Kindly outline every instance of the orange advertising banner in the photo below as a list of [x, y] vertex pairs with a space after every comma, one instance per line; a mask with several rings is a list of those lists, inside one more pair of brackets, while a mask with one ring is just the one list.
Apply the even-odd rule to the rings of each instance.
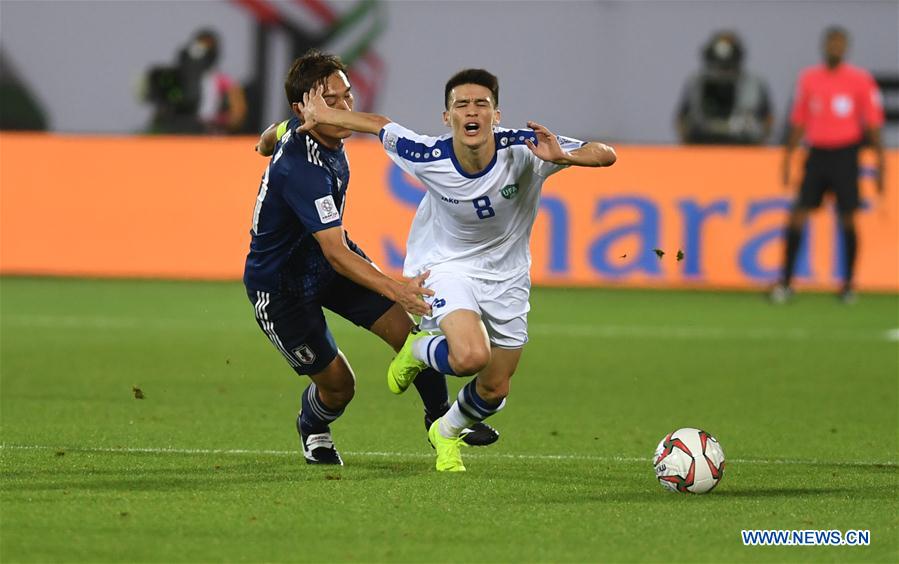
[[[250, 223], [260, 178], [267, 162], [253, 152], [254, 138], [127, 137], [121, 138], [2, 133], [0, 137], [0, 273], [108, 277], [240, 279], [248, 245]], [[762, 287], [776, 278], [782, 257], [781, 229], [794, 193], [784, 190], [779, 183], [780, 150], [775, 148], [699, 148], [617, 146], [618, 163], [609, 169], [569, 169], [552, 176], [544, 186], [540, 211], [532, 236], [532, 277], [535, 284], [742, 288]], [[346, 144], [353, 172], [343, 224], [352, 237], [385, 271], [400, 273], [408, 228], [424, 189], [390, 162], [376, 140], [359, 138]], [[859, 215], [860, 252], [856, 279], [860, 289], [897, 292], [899, 281], [899, 150], [888, 151], [886, 194], [883, 200], [875, 196], [870, 165], [863, 168], [862, 191], [865, 204]], [[813, 217], [797, 267], [797, 284], [826, 290], [838, 285], [842, 265], [839, 230], [831, 204]], [[800, 180], [800, 162], [797, 158], [794, 179]]]

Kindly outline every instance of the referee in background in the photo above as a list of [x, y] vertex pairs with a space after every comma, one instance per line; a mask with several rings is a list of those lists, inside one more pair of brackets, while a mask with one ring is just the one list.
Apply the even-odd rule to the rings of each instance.
[[788, 302], [793, 293], [791, 286], [795, 263], [802, 239], [804, 227], [810, 211], [820, 206], [825, 192], [832, 191], [836, 197], [844, 254], [843, 284], [839, 293], [841, 302], [849, 304], [856, 300], [852, 284], [857, 245], [855, 218], [860, 202], [858, 181], [859, 173], [859, 149], [867, 133], [868, 141], [877, 153], [877, 192], [883, 195], [885, 158], [881, 137], [881, 129], [884, 119], [881, 95], [871, 74], [863, 69], [844, 62], [849, 40], [848, 31], [836, 25], [825, 30], [823, 41], [824, 63], [805, 69], [800, 73], [790, 119], [790, 129], [784, 155], [782, 173], [784, 187], [789, 187], [791, 157], [800, 140], [804, 137], [810, 148], [798, 197], [791, 210], [785, 232], [786, 243], [782, 277], [769, 296], [773, 303], [782, 304]]

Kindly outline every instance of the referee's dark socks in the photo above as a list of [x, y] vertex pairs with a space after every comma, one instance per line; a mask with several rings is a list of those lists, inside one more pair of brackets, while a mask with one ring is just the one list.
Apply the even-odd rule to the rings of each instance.
[[302, 409], [300, 419], [300, 425], [302, 432], [308, 435], [327, 432], [330, 423], [335, 420], [343, 414], [344, 409], [334, 410], [326, 406], [322, 401], [319, 395], [316, 385], [313, 383], [308, 386], [302, 395]]
[[426, 412], [431, 419], [436, 419], [443, 415], [449, 409], [448, 396], [446, 377], [442, 374], [431, 368], [426, 368], [417, 376], [413, 382], [422, 400]]
[[851, 288], [854, 272], [857, 250], [857, 234], [853, 226], [842, 225], [842, 233], [844, 252], [844, 263], [843, 280], [845, 288]]
[[792, 279], [796, 261], [802, 240], [803, 231], [802, 227], [798, 229], [791, 226], [787, 227], [785, 236], [786, 242], [786, 254], [783, 269], [783, 277], [781, 282], [786, 286], [790, 286]]

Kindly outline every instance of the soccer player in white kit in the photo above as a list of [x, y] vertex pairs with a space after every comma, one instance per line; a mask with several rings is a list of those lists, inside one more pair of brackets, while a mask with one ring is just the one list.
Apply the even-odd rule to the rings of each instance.
[[528, 122], [528, 129], [514, 130], [497, 127], [500, 121], [498, 80], [483, 69], [466, 69], [453, 76], [446, 84], [443, 120], [452, 133], [439, 137], [420, 135], [380, 115], [334, 110], [327, 106], [318, 87], [304, 96], [302, 130], [324, 124], [378, 135], [393, 162], [423, 183], [428, 190], [417, 210], [408, 239], [404, 275], [410, 277], [430, 272], [424, 284], [436, 293], [430, 298], [431, 312], [421, 319], [421, 333], [411, 335], [388, 369], [388, 384], [393, 393], [402, 393], [427, 365], [445, 374], [476, 377], [463, 387], [449, 411], [431, 425], [428, 436], [437, 453], [437, 471], [465, 471], [460, 452], [461, 431], [501, 410], [527, 338], [530, 280], [529, 236], [536, 217], [542, 184], [549, 176], [569, 166], [610, 167], [617, 160], [614, 148], [600, 142], [584, 142], [556, 135], [538, 123]]

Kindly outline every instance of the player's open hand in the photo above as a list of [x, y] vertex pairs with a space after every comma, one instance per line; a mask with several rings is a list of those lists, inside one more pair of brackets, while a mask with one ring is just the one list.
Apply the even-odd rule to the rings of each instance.
[[561, 147], [557, 138], [552, 132], [545, 127], [533, 121], [528, 121], [527, 126], [534, 130], [538, 142], [535, 144], [530, 139], [526, 139], [526, 144], [531, 151], [540, 159], [563, 165], [566, 161], [567, 154]]
[[429, 314], [432, 311], [430, 305], [423, 300], [423, 296], [431, 296], [436, 295], [434, 291], [423, 286], [425, 280], [429, 277], [430, 271], [426, 271], [416, 276], [407, 280], [401, 288], [396, 300], [404, 310], [411, 314], [420, 316]]
[[308, 132], [320, 123], [319, 117], [322, 112], [327, 110], [328, 106], [323, 97], [324, 87], [320, 85], [311, 89], [307, 92], [303, 94], [303, 103], [298, 107], [302, 113], [302, 118], [303, 122], [297, 130], [301, 132]]

